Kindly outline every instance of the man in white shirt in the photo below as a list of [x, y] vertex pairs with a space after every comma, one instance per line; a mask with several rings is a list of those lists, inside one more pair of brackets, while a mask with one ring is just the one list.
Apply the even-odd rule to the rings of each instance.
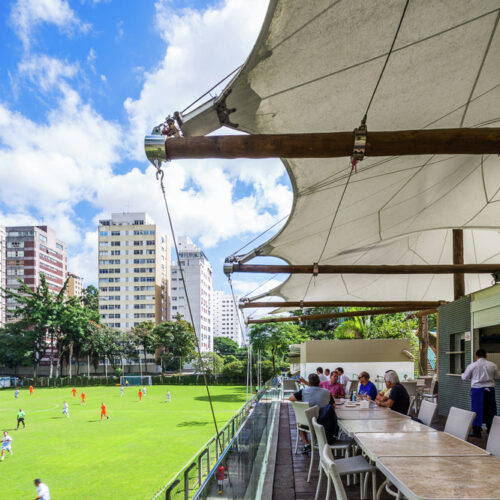
[[339, 367], [335, 369], [339, 375], [338, 381], [344, 386], [344, 390], [345, 389], [349, 380], [349, 379], [344, 373], [344, 371], [342, 367]]
[[325, 376], [323, 372], [323, 368], [322, 367], [318, 367], [316, 370], [318, 376], [321, 384], [321, 382], [326, 382], [328, 381], [328, 377]]
[[476, 351], [476, 361], [468, 366], [462, 375], [462, 380], [471, 380], [471, 408], [476, 414], [472, 428], [472, 436], [477, 437], [481, 437], [482, 424], [485, 423], [488, 431], [490, 430], [493, 418], [496, 414], [495, 383], [495, 379], [500, 378], [496, 364], [486, 359], [486, 352], [483, 348]]
[[34, 499], [37, 500], [50, 500], [50, 495], [49, 490], [47, 485], [41, 481], [42, 480], [38, 478], [34, 480], [34, 483], [37, 489], [37, 494], [38, 496]]

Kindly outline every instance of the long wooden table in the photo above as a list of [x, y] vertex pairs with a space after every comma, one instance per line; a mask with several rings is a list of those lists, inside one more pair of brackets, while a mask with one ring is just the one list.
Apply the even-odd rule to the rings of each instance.
[[401, 433], [412, 432], [436, 432], [434, 429], [413, 420], [400, 418], [400, 419], [389, 418], [387, 419], [361, 420], [347, 419], [338, 420], [338, 423], [343, 432], [350, 437], [353, 438], [356, 433], [389, 432], [397, 432]]
[[376, 460], [376, 464], [379, 469], [409, 500], [500, 500], [500, 483], [498, 477], [500, 469], [500, 459], [489, 455], [479, 456], [416, 457], [382, 457]]
[[373, 462], [380, 457], [420, 457], [453, 456], [488, 456], [489, 454], [483, 449], [446, 433], [436, 431], [434, 432], [411, 432], [403, 433], [399, 432], [361, 433], [356, 433], [354, 438], [360, 447]]
[[354, 409], [350, 408], [340, 408], [340, 407], [335, 410], [338, 419], [345, 420], [391, 420], [400, 419], [409, 420], [409, 418], [405, 415], [398, 413], [387, 408], [361, 409], [358, 407]]

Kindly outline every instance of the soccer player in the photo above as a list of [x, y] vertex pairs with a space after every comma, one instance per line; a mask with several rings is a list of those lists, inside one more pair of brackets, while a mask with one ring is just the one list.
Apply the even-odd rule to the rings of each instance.
[[63, 409], [62, 413], [68, 418], [70, 418], [69, 413], [69, 407], [66, 401], [64, 401], [63, 405]]
[[29, 387], [30, 396], [32, 395], [33, 391], [33, 387], [31, 384]]
[[122, 398], [124, 395], [124, 389], [123, 384], [120, 389], [121, 395]]
[[47, 485], [41, 481], [42, 480], [38, 478], [34, 480], [34, 483], [37, 489], [37, 494], [38, 496], [34, 499], [37, 500], [50, 500], [50, 494], [49, 489]]
[[86, 395], [84, 391], [82, 391], [81, 394], [81, 404], [86, 404]]
[[20, 429], [19, 428], [20, 423], [24, 424], [23, 425], [23, 428], [25, 428], [25, 420], [24, 422], [25, 412], [21, 409], [19, 409], [17, 416], [17, 426], [16, 430]]
[[171, 402], [171, 397], [169, 389], [168, 391], [167, 389], [166, 402]]
[[146, 386], [143, 386], [142, 391], [144, 396], [145, 394], [146, 396]]
[[12, 456], [13, 454], [11, 447], [12, 438], [8, 433], [7, 431], [4, 431], [2, 443], [1, 456], [1, 458], [2, 462], [5, 458], [5, 451], [9, 451]]
[[76, 393], [77, 391], [75, 387], [73, 387], [72, 390], [73, 398], [74, 398], [76, 397]]
[[19, 395], [19, 391], [20, 390], [16, 389], [14, 395], [15, 393], [15, 399], [18, 399]]
[[138, 392], [139, 400], [142, 401], [142, 399], [143, 393], [141, 389], [140, 388]]
[[106, 419], [109, 419], [109, 417], [106, 413], [106, 407], [103, 401], [101, 404], [101, 422], [103, 419], [103, 417], [106, 417]]

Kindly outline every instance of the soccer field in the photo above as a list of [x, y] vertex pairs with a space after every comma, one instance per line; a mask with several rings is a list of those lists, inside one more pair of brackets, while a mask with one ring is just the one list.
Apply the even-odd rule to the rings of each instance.
[[[7, 430], [12, 437], [13, 457], [8, 454], [0, 465], [0, 498], [8, 500], [33, 499], [37, 494], [32, 480], [38, 476], [48, 485], [53, 500], [78, 500], [150, 499], [192, 456], [215, 433], [205, 388], [201, 386], [168, 386], [172, 399], [171, 403], [165, 403], [167, 386], [148, 386], [146, 396], [139, 402], [137, 386], [125, 388], [125, 396], [120, 397], [120, 387], [84, 387], [88, 402], [84, 406], [80, 404], [81, 388], [77, 387], [77, 398], [72, 397], [71, 388], [45, 389], [35, 388], [32, 397], [26, 388], [20, 391], [19, 400], [15, 399], [13, 390], [0, 390], [0, 430]], [[210, 388], [219, 426], [223, 425], [245, 401], [245, 387], [215, 386]], [[26, 413], [26, 429], [15, 430], [17, 411], [21, 407]], [[106, 403], [109, 420], [100, 421], [100, 402]], [[69, 419], [62, 414], [63, 400], [69, 403]]]

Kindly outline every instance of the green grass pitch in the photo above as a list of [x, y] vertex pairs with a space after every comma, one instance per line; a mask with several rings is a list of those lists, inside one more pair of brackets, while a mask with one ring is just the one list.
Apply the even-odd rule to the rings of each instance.
[[[173, 402], [165, 403], [167, 386], [147, 386], [147, 395], [139, 403], [137, 386], [125, 388], [125, 396], [120, 397], [120, 387], [86, 387], [87, 402], [85, 406], [80, 404], [81, 387], [77, 387], [77, 398], [73, 399], [70, 387], [54, 389], [35, 388], [32, 397], [26, 388], [22, 389], [18, 401], [14, 396], [14, 390], [0, 390], [0, 430], [8, 430], [13, 439], [12, 445], [13, 457], [8, 454], [0, 465], [0, 498], [8, 500], [34, 498], [36, 491], [32, 480], [39, 476], [49, 487], [52, 500], [85, 500], [148, 499], [172, 477], [215, 432], [205, 388], [201, 386], [168, 386]], [[219, 427], [223, 426], [245, 401], [245, 387], [215, 386], [210, 388]], [[26, 413], [26, 429], [15, 430], [17, 411], [21, 407]], [[100, 402], [105, 402], [110, 420], [100, 421]], [[64, 399], [69, 403], [70, 419], [61, 413]]]

